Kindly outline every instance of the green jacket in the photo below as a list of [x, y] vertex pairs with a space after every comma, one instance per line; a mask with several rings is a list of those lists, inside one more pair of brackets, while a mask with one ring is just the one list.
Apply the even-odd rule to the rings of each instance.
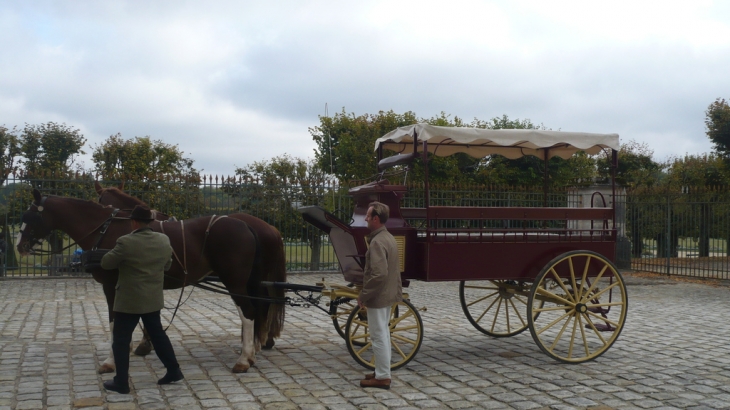
[[118, 238], [115, 248], [102, 257], [101, 264], [102, 268], [108, 270], [119, 269], [119, 274], [113, 311], [125, 313], [140, 314], [149, 313], [161, 310], [164, 306], [163, 286], [164, 272], [170, 268], [172, 261], [172, 250], [169, 239], [166, 235], [154, 232], [149, 228], [142, 228]]

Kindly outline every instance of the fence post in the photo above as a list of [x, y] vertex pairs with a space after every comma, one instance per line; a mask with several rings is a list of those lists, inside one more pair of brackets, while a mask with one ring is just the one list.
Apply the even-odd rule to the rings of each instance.
[[666, 272], [667, 276], [670, 276], [671, 240], [671, 201], [669, 193], [668, 193], [666, 198], [667, 202], [667, 227], [665, 244], [666, 250], [665, 249], [666, 264]]

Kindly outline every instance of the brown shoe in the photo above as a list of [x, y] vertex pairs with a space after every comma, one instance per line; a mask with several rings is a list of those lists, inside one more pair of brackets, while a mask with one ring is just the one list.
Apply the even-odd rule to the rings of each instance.
[[370, 387], [384, 389], [390, 389], [391, 379], [377, 379], [374, 378], [370, 379], [364, 379], [360, 381], [360, 386], [364, 388]]
[[375, 378], [375, 374], [374, 372], [372, 373], [366, 374], [365, 377], [366, 380], [370, 380]]

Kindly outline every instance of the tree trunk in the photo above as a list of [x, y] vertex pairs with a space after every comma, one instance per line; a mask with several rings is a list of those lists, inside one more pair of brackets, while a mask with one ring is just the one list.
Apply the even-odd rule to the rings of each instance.
[[710, 226], [711, 222], [709, 217], [710, 213], [709, 204], [700, 204], [700, 214], [699, 237], [699, 257], [708, 257], [710, 249]]
[[315, 235], [310, 242], [311, 255], [310, 262], [310, 271], [320, 271], [320, 254], [321, 244], [322, 240], [320, 235]]

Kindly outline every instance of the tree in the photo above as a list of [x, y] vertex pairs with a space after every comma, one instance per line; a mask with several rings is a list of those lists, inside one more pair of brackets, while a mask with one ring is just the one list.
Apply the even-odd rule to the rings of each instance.
[[[707, 155], [686, 155], [682, 158], [671, 159], [668, 167], [667, 186], [683, 193], [673, 200], [673, 212], [678, 215], [684, 215], [673, 226], [678, 231], [677, 236], [698, 238], [699, 256], [705, 257], [710, 255], [710, 237], [724, 237], [729, 239], [730, 234], [724, 229], [727, 225], [724, 220], [727, 216], [727, 210], [722, 206], [718, 207], [722, 193], [715, 188], [728, 185], [730, 178], [726, 161], [718, 154]], [[694, 217], [699, 217], [698, 223]], [[691, 220], [694, 224], [687, 224]]]
[[718, 98], [713, 103], [709, 105], [707, 111], [705, 112], [706, 116], [705, 122], [706, 128], [706, 134], [713, 143], [715, 151], [725, 160], [730, 160], [730, 106], [725, 99]]
[[177, 145], [167, 144], [160, 140], [153, 140], [148, 136], [125, 140], [120, 134], [114, 134], [102, 143], [93, 148], [92, 159], [95, 165], [95, 170], [100, 178], [109, 181], [121, 181], [125, 183], [125, 188], [129, 193], [142, 199], [152, 207], [168, 214], [181, 218], [198, 217], [204, 207], [202, 194], [199, 187], [200, 175], [193, 166], [194, 160], [186, 157]]
[[724, 186], [730, 184], [730, 174], [727, 166], [722, 157], [716, 154], [703, 155], [687, 155], [670, 159], [667, 164], [667, 170], [666, 185], [678, 188], [694, 188]]
[[104, 178], [133, 178], [137, 180], [155, 179], [159, 175], [194, 176], [198, 175], [197, 169], [193, 168], [194, 160], [186, 157], [177, 145], [167, 144], [160, 140], [153, 140], [148, 136], [125, 140], [119, 133], [109, 137], [104, 143], [94, 147], [92, 157], [97, 172]]
[[3, 126], [0, 126], [0, 179], [1, 177], [0, 184], [3, 184], [6, 180], [9, 174], [15, 171], [17, 167], [16, 165], [20, 154], [20, 148], [16, 129], [14, 128], [10, 130]]
[[230, 183], [226, 185], [227, 193], [241, 197], [241, 209], [259, 217], [280, 230], [285, 240], [305, 241], [310, 249], [309, 270], [320, 270], [321, 232], [304, 222], [296, 210], [299, 206], [316, 205], [327, 206], [328, 194], [333, 187], [331, 176], [324, 173], [314, 160], [308, 161], [284, 154], [267, 161], [256, 162], [243, 168], [236, 168], [236, 175], [240, 177], [239, 183]]
[[[631, 188], [643, 186], [646, 187], [655, 185], [659, 183], [663, 176], [662, 171], [663, 165], [653, 160], [653, 152], [646, 143], [641, 143], [631, 140], [620, 145], [618, 156], [618, 167], [616, 173], [616, 183], [621, 186]], [[610, 180], [611, 173], [610, 164], [610, 159], [605, 156], [600, 156], [597, 160], [598, 173], [600, 177], [606, 180]]]
[[64, 124], [58, 124], [51, 121], [45, 124], [33, 125], [26, 124], [20, 136], [20, 151], [25, 159], [21, 161], [25, 169], [26, 175], [31, 178], [38, 177], [44, 172], [66, 173], [73, 170], [75, 160], [77, 155], [85, 153], [82, 149], [86, 141], [79, 129], [75, 129]]
[[[374, 148], [376, 139], [399, 127], [421, 122], [439, 126], [500, 129], [515, 128], [521, 129], [546, 128], [542, 125], [536, 126], [528, 119], [511, 119], [506, 115], [485, 121], [477, 119], [467, 122], [457, 116], [452, 116], [443, 112], [431, 118], [420, 118], [410, 111], [403, 114], [398, 114], [392, 111], [361, 115], [347, 114], [344, 110], [333, 117], [320, 117], [320, 126], [308, 129], [317, 145], [315, 156], [317, 165], [341, 180], [364, 179], [374, 176], [377, 163]], [[432, 183], [449, 184], [474, 182], [487, 183], [534, 184], [534, 180], [542, 182], [542, 159], [534, 158], [511, 160], [497, 156], [484, 159], [471, 157], [466, 154], [458, 154], [448, 157], [431, 156], [429, 160], [429, 178]], [[551, 159], [551, 168], [558, 170], [556, 174], [565, 175], [555, 180], [583, 178], [588, 179], [593, 177], [595, 172], [592, 160], [586, 157], [576, 160], [564, 160], [557, 158]], [[411, 174], [413, 180], [423, 179], [424, 171], [420, 160], [415, 160]], [[495, 178], [495, 169], [503, 170], [508, 169], [516, 176], [508, 178]]]
[[315, 152], [316, 165], [322, 170], [335, 176], [341, 180], [364, 179], [374, 175], [376, 168], [376, 156], [374, 150], [375, 140], [398, 127], [418, 123], [415, 113], [409, 111], [403, 114], [397, 114], [391, 110], [386, 112], [382, 111], [375, 115], [367, 114], [356, 116], [352, 113], [348, 115], [343, 108], [342, 112], [337, 114], [333, 117], [320, 117], [320, 125], [309, 129], [310, 134], [317, 145]]

